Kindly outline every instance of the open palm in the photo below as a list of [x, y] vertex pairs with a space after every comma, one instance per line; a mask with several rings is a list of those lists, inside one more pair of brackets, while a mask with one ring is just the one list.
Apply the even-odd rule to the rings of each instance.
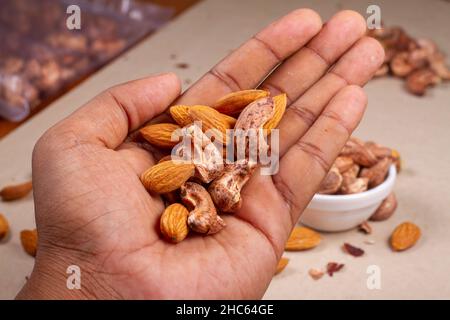
[[[365, 37], [365, 21], [359, 14], [349, 11], [339, 12], [323, 27], [319, 16], [311, 10], [301, 9], [290, 13], [261, 31], [213, 68], [180, 97], [180, 83], [174, 74], [164, 74], [119, 85], [104, 92], [48, 131], [37, 143], [33, 156], [33, 180], [39, 243], [35, 267], [30, 279], [18, 297], [27, 298], [261, 298], [269, 284], [288, 235], [347, 139], [362, 117], [367, 100], [361, 88], [371, 77], [383, 60], [383, 50], [375, 40]], [[134, 142], [124, 142], [128, 134], [163, 112], [173, 103], [192, 104], [210, 104], [228, 92], [259, 87], [275, 93], [287, 92], [289, 106], [280, 126], [280, 170], [275, 176], [261, 176], [258, 171], [243, 189], [243, 206], [235, 215], [223, 215], [228, 227], [213, 236], [192, 235], [176, 246], [161, 239], [158, 231], [160, 215], [164, 208], [160, 197], [148, 195], [138, 176], [155, 162], [153, 155]], [[68, 290], [66, 286], [66, 267], [78, 264], [82, 273], [82, 290]]]

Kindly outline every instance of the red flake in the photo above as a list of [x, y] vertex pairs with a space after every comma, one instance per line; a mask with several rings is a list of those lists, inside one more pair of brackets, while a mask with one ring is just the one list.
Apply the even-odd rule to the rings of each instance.
[[335, 262], [329, 262], [327, 265], [327, 272], [330, 277], [332, 277], [334, 273], [340, 271], [344, 266], [344, 264], [342, 264]]
[[353, 246], [348, 243], [344, 243], [344, 250], [351, 255], [355, 257], [359, 257], [363, 255], [365, 251], [357, 247]]

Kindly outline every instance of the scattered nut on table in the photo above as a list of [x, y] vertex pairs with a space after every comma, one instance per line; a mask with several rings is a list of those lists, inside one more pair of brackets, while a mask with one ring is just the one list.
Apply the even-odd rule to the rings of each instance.
[[368, 30], [368, 35], [374, 37], [381, 43], [385, 50], [385, 62], [375, 74], [378, 77], [390, 74], [406, 80], [405, 85], [406, 89], [411, 93], [418, 96], [424, 95], [429, 87], [436, 85], [444, 81], [450, 80], [450, 70], [446, 63], [444, 54], [440, 52], [438, 47], [431, 39], [419, 38], [414, 38], [409, 35], [400, 27], [387, 27], [385, 26], [381, 29]]

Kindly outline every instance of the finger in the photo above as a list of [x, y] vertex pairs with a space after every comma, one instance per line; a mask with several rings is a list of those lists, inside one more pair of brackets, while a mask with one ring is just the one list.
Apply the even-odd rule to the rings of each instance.
[[164, 111], [171, 102], [176, 99], [179, 94], [181, 89], [180, 82], [176, 75], [171, 73], [168, 73], [133, 81], [110, 88], [93, 99], [57, 125], [54, 129], [58, 129], [76, 136], [77, 141], [87, 141], [104, 145], [109, 148], [114, 149], [122, 143], [127, 136], [128, 132], [135, 129], [148, 120]]
[[222, 96], [233, 91], [254, 88], [282, 61], [304, 46], [313, 36], [319, 32], [322, 26], [321, 20], [317, 13], [309, 9], [299, 9], [292, 12], [271, 24], [246, 42], [214, 67], [198, 81], [181, 97], [177, 103], [190, 104], [200, 103], [209, 105], [213, 103]]
[[274, 184], [290, 207], [293, 225], [298, 220], [299, 216], [314, 194], [337, 156], [347, 140], [361, 119], [368, 99], [360, 86], [351, 85], [345, 87], [338, 92], [312, 126], [289, 150], [281, 160], [279, 173], [273, 177]]
[[362, 86], [371, 78], [382, 63], [384, 58], [384, 51], [378, 41], [368, 37], [364, 37], [357, 42], [348, 52], [344, 54], [332, 69], [289, 107], [279, 126], [280, 132], [280, 156], [283, 156], [291, 146], [295, 144], [298, 140], [311, 126], [328, 103], [337, 92], [349, 84], [353, 84]]
[[274, 95], [281, 93], [286, 93], [288, 98], [288, 103], [292, 102], [302, 94], [322, 76], [336, 60], [354, 44], [359, 39], [363, 36], [366, 30], [366, 24], [364, 18], [358, 13], [354, 11], [346, 10], [337, 13], [329, 20], [318, 34], [304, 47], [284, 62], [262, 83], [261, 87], [268, 90]]

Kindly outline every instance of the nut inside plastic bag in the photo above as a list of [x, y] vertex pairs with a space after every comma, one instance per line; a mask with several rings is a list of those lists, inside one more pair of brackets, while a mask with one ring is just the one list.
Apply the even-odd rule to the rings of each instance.
[[[172, 10], [147, 3], [130, 0], [69, 0], [1, 0], [0, 5], [0, 74], [0, 116], [12, 121], [20, 121], [27, 117], [31, 111], [43, 102], [50, 101], [75, 84], [114, 58], [148, 34], [168, 21], [172, 14]], [[80, 29], [69, 30], [66, 23], [69, 16], [66, 9], [75, 3], [80, 9]]]

